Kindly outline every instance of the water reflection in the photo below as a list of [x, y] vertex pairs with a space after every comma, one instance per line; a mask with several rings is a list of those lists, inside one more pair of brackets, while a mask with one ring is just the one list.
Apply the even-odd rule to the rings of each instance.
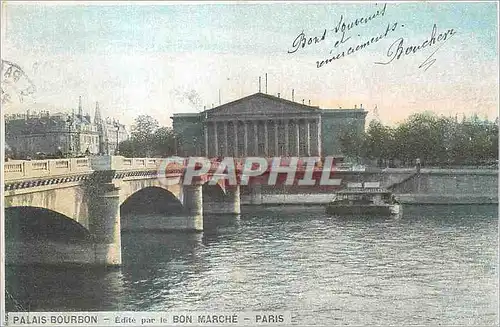
[[[21, 266], [9, 266], [6, 270], [6, 289], [26, 311], [71, 311], [77, 308], [82, 311], [107, 310], [113, 311], [122, 306], [122, 303], [127, 301], [124, 290], [124, 281], [121, 271], [116, 269], [106, 269], [87, 266], [71, 265], [50, 266], [38, 265], [25, 265]], [[6, 306], [7, 311], [16, 309], [12, 301], [7, 301]]]
[[108, 271], [79, 268], [40, 267], [21, 269], [9, 267], [6, 279], [9, 291], [36, 310], [199, 310], [233, 311], [238, 310], [289, 310], [296, 313], [301, 324], [324, 324], [386, 325], [433, 324], [458, 325], [464, 324], [493, 325], [498, 324], [498, 233], [497, 206], [405, 206], [403, 218], [399, 220], [381, 218], [365, 219], [361, 217], [339, 218], [326, 215], [323, 207], [244, 207], [241, 217], [221, 216], [206, 217], [204, 233], [162, 232], [126, 232], [122, 234], [123, 262], [121, 269]]
[[207, 246], [218, 243], [225, 235], [235, 233], [241, 226], [241, 215], [206, 215], [204, 218], [204, 228], [202, 240], [203, 245]]

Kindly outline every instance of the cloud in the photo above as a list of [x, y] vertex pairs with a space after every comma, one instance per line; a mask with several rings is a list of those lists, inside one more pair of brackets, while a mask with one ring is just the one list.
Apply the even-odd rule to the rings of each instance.
[[[399, 34], [384, 40], [372, 48], [367, 48], [318, 69], [315, 62], [327, 57], [332, 45], [332, 40], [293, 54], [285, 52], [301, 30], [313, 33], [337, 22], [341, 12], [354, 18], [361, 7], [369, 14], [374, 7], [289, 4], [285, 6], [215, 7], [206, 6], [112, 7], [90, 7], [82, 11], [83, 7], [73, 6], [49, 10], [41, 5], [11, 12], [7, 36], [2, 44], [2, 57], [19, 64], [36, 85], [37, 93], [22, 106], [9, 106], [6, 111], [14, 112], [32, 104], [69, 110], [77, 106], [78, 96], [83, 96], [84, 108], [92, 114], [98, 100], [105, 116], [113, 116], [130, 125], [138, 114], [148, 114], [156, 117], [164, 125], [171, 125], [170, 115], [181, 112], [197, 112], [205, 106], [218, 105], [220, 91], [223, 104], [258, 91], [258, 77], [262, 76], [262, 92], [265, 88], [264, 74], [268, 72], [268, 93], [290, 99], [293, 88], [298, 102], [311, 100], [312, 104], [327, 108], [351, 108], [362, 103], [371, 111], [376, 104], [383, 122], [395, 122], [415, 112], [432, 109], [439, 113], [481, 112], [495, 119], [498, 108], [498, 53], [496, 40], [490, 44], [491, 25], [475, 26], [471, 21], [460, 23], [444, 11], [435, 11], [431, 5], [390, 6], [383, 20], [358, 29], [344, 49], [384, 30], [387, 23], [400, 16], [401, 23], [416, 20]], [[417, 44], [427, 37], [436, 15], [444, 15], [443, 28], [456, 27], [459, 32], [434, 55], [436, 62], [427, 72], [417, 67], [434, 51], [428, 48], [384, 66], [373, 63], [384, 58], [387, 49], [398, 36], [405, 36], [407, 44]], [[264, 14], [276, 13], [277, 8], [294, 9], [274, 15], [277, 21], [269, 21]], [[416, 8], [423, 8], [422, 17], [413, 17]]]

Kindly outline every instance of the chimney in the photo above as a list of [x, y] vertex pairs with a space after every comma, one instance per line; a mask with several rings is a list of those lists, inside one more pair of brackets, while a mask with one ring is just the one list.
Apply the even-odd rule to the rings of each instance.
[[308, 104], [311, 105], [311, 100], [309, 98]]
[[267, 84], [268, 86], [267, 79], [267, 72], [265, 75], [265, 92], [267, 95], [268, 91]]
[[302, 99], [302, 104], [304, 104], [305, 100], [306, 99]]
[[278, 98], [280, 98], [280, 93], [277, 94]]
[[261, 78], [259, 75], [259, 93], [261, 93]]
[[292, 89], [292, 101], [294, 101], [294, 89]]
[[361, 105], [360, 103], [360, 109], [364, 108], [363, 107], [362, 103]]
[[354, 109], [357, 109], [357, 105], [355, 105]]
[[78, 114], [79, 117], [83, 117], [83, 113], [82, 102], [81, 96], [79, 96]]

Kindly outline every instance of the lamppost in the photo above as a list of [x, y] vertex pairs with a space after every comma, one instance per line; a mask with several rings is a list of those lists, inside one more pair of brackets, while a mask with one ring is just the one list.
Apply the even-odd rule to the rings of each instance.
[[177, 135], [174, 133], [173, 137], [174, 141], [174, 150], [175, 156], [178, 156], [178, 150]]
[[198, 156], [201, 151], [199, 151], [198, 146], [198, 142], [197, 142], [198, 140], [196, 136], [193, 136], [193, 141], [192, 146], [193, 144], [192, 149], [193, 149], [195, 153], [193, 154], [196, 156]]
[[116, 127], [116, 142], [115, 155], [119, 155], [119, 134], [120, 126], [119, 121], [115, 121], [114, 124], [115, 129]]
[[71, 136], [73, 121], [73, 120], [72, 116], [68, 116], [67, 120], [66, 121], [68, 124], [68, 150], [69, 156], [72, 156], [72, 147], [71, 142], [72, 144]]

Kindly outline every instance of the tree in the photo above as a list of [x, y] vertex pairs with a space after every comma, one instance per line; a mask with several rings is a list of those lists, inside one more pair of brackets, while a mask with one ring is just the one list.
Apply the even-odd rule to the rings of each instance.
[[[432, 113], [425, 112], [412, 115], [403, 122], [394, 128], [387, 127], [376, 121], [371, 121], [365, 137], [365, 155], [369, 158], [374, 159], [378, 158], [383, 160], [395, 158], [401, 160], [404, 165], [409, 164], [413, 165], [416, 158], [420, 158], [422, 163], [428, 165], [467, 165], [490, 164], [498, 159], [498, 123], [480, 119], [475, 115], [459, 122], [457, 118], [447, 117], [438, 117]], [[344, 134], [343, 147], [353, 147], [351, 136]], [[346, 149], [349, 154], [353, 150]]]
[[120, 143], [120, 151], [122, 155], [129, 157], [147, 157], [160, 156], [162, 157], [174, 155], [177, 151], [176, 137], [171, 127], [159, 127], [157, 120], [150, 116], [146, 115], [140, 115], [135, 119], [135, 123], [132, 128], [131, 137], [129, 140]]
[[438, 118], [432, 113], [425, 112], [411, 115], [408, 119], [397, 127], [395, 137], [398, 143], [398, 150], [400, 159], [407, 163], [413, 163], [416, 158], [420, 158], [422, 163], [432, 164], [438, 161], [440, 154], [444, 151], [443, 146], [444, 133], [440, 128]]
[[364, 132], [359, 130], [358, 126], [354, 123], [350, 123], [343, 127], [339, 134], [340, 136], [339, 138], [341, 150], [343, 154], [354, 159], [359, 162], [360, 158], [365, 156], [364, 136]]
[[119, 147], [120, 151], [120, 155], [127, 157], [135, 157], [139, 156], [136, 149], [137, 149], [137, 144], [132, 138], [127, 140], [120, 142]]
[[176, 136], [172, 128], [166, 127], [160, 127], [155, 131], [153, 135], [153, 139], [154, 151], [156, 155], [163, 156], [168, 156], [175, 155], [177, 151], [176, 146], [177, 148], [176, 141]]
[[159, 127], [158, 121], [154, 118], [148, 115], [139, 115], [135, 120], [135, 124], [132, 126], [131, 137], [140, 140], [146, 139], [152, 135]]
[[140, 115], [135, 119], [135, 123], [132, 127], [131, 136], [131, 140], [136, 143], [137, 147], [134, 152], [135, 153], [141, 156], [152, 156], [155, 148], [154, 134], [159, 127], [158, 121], [154, 118], [148, 115]]
[[394, 159], [394, 131], [390, 127], [384, 126], [380, 121], [372, 120], [369, 125], [365, 138], [365, 153], [368, 158], [373, 159], [377, 159], [379, 165], [384, 164], [386, 160]]

